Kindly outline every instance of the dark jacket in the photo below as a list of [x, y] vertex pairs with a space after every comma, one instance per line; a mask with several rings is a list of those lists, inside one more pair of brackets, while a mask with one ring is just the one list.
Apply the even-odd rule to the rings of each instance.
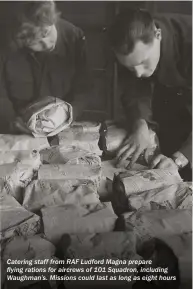
[[58, 36], [57, 42], [54, 50], [48, 53], [44, 52], [40, 52], [34, 53], [25, 48], [21, 49], [10, 49], [4, 53], [0, 53], [0, 92], [7, 93], [7, 95], [11, 101], [17, 114], [19, 114], [20, 110], [35, 100], [47, 96], [52, 96], [57, 97], [69, 102], [78, 108], [82, 109], [86, 106], [88, 98], [88, 94], [91, 87], [90, 84], [90, 76], [87, 65], [85, 39], [83, 32], [78, 28], [63, 19], [59, 19], [56, 25]]
[[[139, 79], [135, 77], [128, 71], [125, 68], [118, 66], [119, 86], [123, 104], [129, 122], [132, 123], [137, 119], [142, 118], [146, 120], [150, 127], [155, 128], [156, 124], [155, 121], [157, 121], [153, 110], [153, 103], [155, 95], [155, 90], [161, 93], [160, 87], [164, 88], [161, 97], [164, 99], [168, 94], [168, 99], [173, 101], [173, 106], [175, 106], [177, 101], [177, 96], [180, 97], [180, 106], [184, 106], [187, 114], [191, 114], [192, 96], [192, 19], [190, 16], [186, 16], [175, 14], [167, 14], [163, 15], [155, 15], [154, 19], [157, 27], [161, 28], [162, 33], [161, 48], [161, 54], [158, 66], [152, 77], [145, 79]], [[177, 149], [181, 151], [191, 162], [192, 160], [192, 138], [189, 136], [187, 141], [182, 144]], [[162, 119], [164, 119], [164, 109], [159, 106], [156, 112], [163, 115]], [[169, 97], [173, 94], [176, 95], [176, 99]], [[165, 128], [168, 126], [165, 123]]]

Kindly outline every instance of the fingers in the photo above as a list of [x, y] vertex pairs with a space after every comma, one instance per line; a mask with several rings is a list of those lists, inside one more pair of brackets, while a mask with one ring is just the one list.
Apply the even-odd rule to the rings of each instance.
[[162, 158], [162, 155], [160, 154], [156, 156], [152, 161], [150, 167], [152, 169], [156, 167], [160, 162]]
[[137, 148], [133, 155], [129, 164], [127, 167], [129, 169], [130, 168], [135, 164], [139, 157], [141, 153], [141, 149], [139, 148]]
[[124, 147], [124, 151], [123, 149], [121, 150], [122, 154], [119, 153], [119, 156], [117, 160], [117, 166], [119, 166], [123, 165], [123, 164], [135, 151], [135, 147], [133, 146], [128, 146]]

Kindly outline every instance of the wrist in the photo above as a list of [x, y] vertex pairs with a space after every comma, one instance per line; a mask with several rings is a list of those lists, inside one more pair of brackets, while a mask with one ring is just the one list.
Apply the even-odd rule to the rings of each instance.
[[173, 161], [174, 161], [178, 168], [179, 169], [181, 169], [185, 167], [189, 162], [188, 159], [180, 152], [179, 151], [175, 152], [172, 156]]

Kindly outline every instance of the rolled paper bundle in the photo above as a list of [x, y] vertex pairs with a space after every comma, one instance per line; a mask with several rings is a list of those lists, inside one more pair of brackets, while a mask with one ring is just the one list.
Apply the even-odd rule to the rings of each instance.
[[[182, 182], [182, 180], [177, 170], [172, 171], [159, 169], [151, 169], [153, 170], [131, 171], [124, 172], [114, 177], [113, 183], [113, 187], [112, 204], [115, 211], [118, 215], [128, 211], [136, 210], [143, 206], [148, 206], [148, 203], [152, 201], [154, 202], [163, 203], [167, 201], [167, 190], [162, 195], [161, 191], [167, 187], [178, 184]], [[170, 200], [175, 207], [175, 199], [173, 199], [175, 195], [175, 188], [171, 187], [170, 190]]]
[[56, 180], [85, 180], [85, 181], [89, 180], [91, 181], [98, 187], [100, 186], [101, 176], [101, 167], [97, 165], [89, 166], [91, 165], [81, 165], [83, 164], [77, 165], [73, 165], [69, 164], [63, 165], [57, 164], [54, 164], [50, 165], [42, 165], [39, 170], [38, 173], [38, 179], [49, 180], [49, 179]]
[[75, 206], [77, 205], [72, 205], [54, 206], [41, 209], [44, 227], [44, 231], [46, 238], [55, 244], [59, 241], [64, 234], [80, 234], [85, 233], [90, 234], [94, 233], [109, 232], [114, 230], [115, 224], [117, 217], [114, 213], [112, 208], [110, 204], [104, 203], [95, 203], [93, 204], [83, 205]]
[[39, 152], [35, 150], [31, 151], [27, 151], [29, 150], [24, 151], [20, 150], [22, 151], [0, 151], [0, 165], [14, 163], [18, 163], [26, 165], [32, 166], [35, 168], [33, 169], [38, 169], [41, 164], [40, 156]]
[[97, 188], [92, 181], [76, 180], [35, 180], [26, 188], [24, 196], [23, 205], [27, 210], [35, 212], [39, 210], [43, 207], [48, 207], [56, 205], [68, 205], [72, 204], [77, 205], [84, 205], [94, 203], [99, 203], [99, 198], [97, 192]]
[[76, 147], [67, 147], [53, 146], [53, 147], [43, 150], [40, 152], [42, 164], [66, 164], [66, 163], [70, 164], [74, 164], [97, 165], [101, 166], [101, 160], [99, 156], [93, 153], [80, 149]]
[[16, 135], [4, 134], [0, 134], [0, 151], [30, 151], [35, 150], [39, 151], [46, 148], [50, 147], [50, 146], [46, 137], [40, 138], [35, 138], [31, 136], [25, 135]]
[[53, 136], [57, 134], [66, 128], [72, 123], [73, 119], [72, 111], [72, 107], [69, 103], [65, 102], [60, 99], [53, 97], [49, 97], [41, 99], [37, 102], [32, 104], [21, 112], [21, 116], [28, 129], [30, 130], [35, 137], [48, 137]]

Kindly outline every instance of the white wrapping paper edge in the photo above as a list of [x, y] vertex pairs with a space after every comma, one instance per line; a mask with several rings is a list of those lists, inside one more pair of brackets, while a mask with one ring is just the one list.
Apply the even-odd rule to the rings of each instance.
[[[53, 136], [59, 133], [66, 128], [69, 127], [73, 120], [73, 110], [71, 105], [70, 104], [59, 99], [55, 99], [57, 100], [53, 103], [49, 104], [35, 113], [31, 117], [27, 123], [27, 126], [31, 131], [34, 137], [48, 137]], [[53, 132], [47, 133], [42, 133], [42, 134], [34, 132], [36, 131], [36, 117], [37, 115], [45, 110], [52, 108], [54, 107], [52, 106], [58, 106], [59, 104], [64, 105], [62, 106], [66, 105], [69, 111], [68, 110], [69, 116], [68, 121], [65, 123], [64, 123], [55, 129], [54, 130]], [[35, 121], [34, 119], [35, 117]]]

